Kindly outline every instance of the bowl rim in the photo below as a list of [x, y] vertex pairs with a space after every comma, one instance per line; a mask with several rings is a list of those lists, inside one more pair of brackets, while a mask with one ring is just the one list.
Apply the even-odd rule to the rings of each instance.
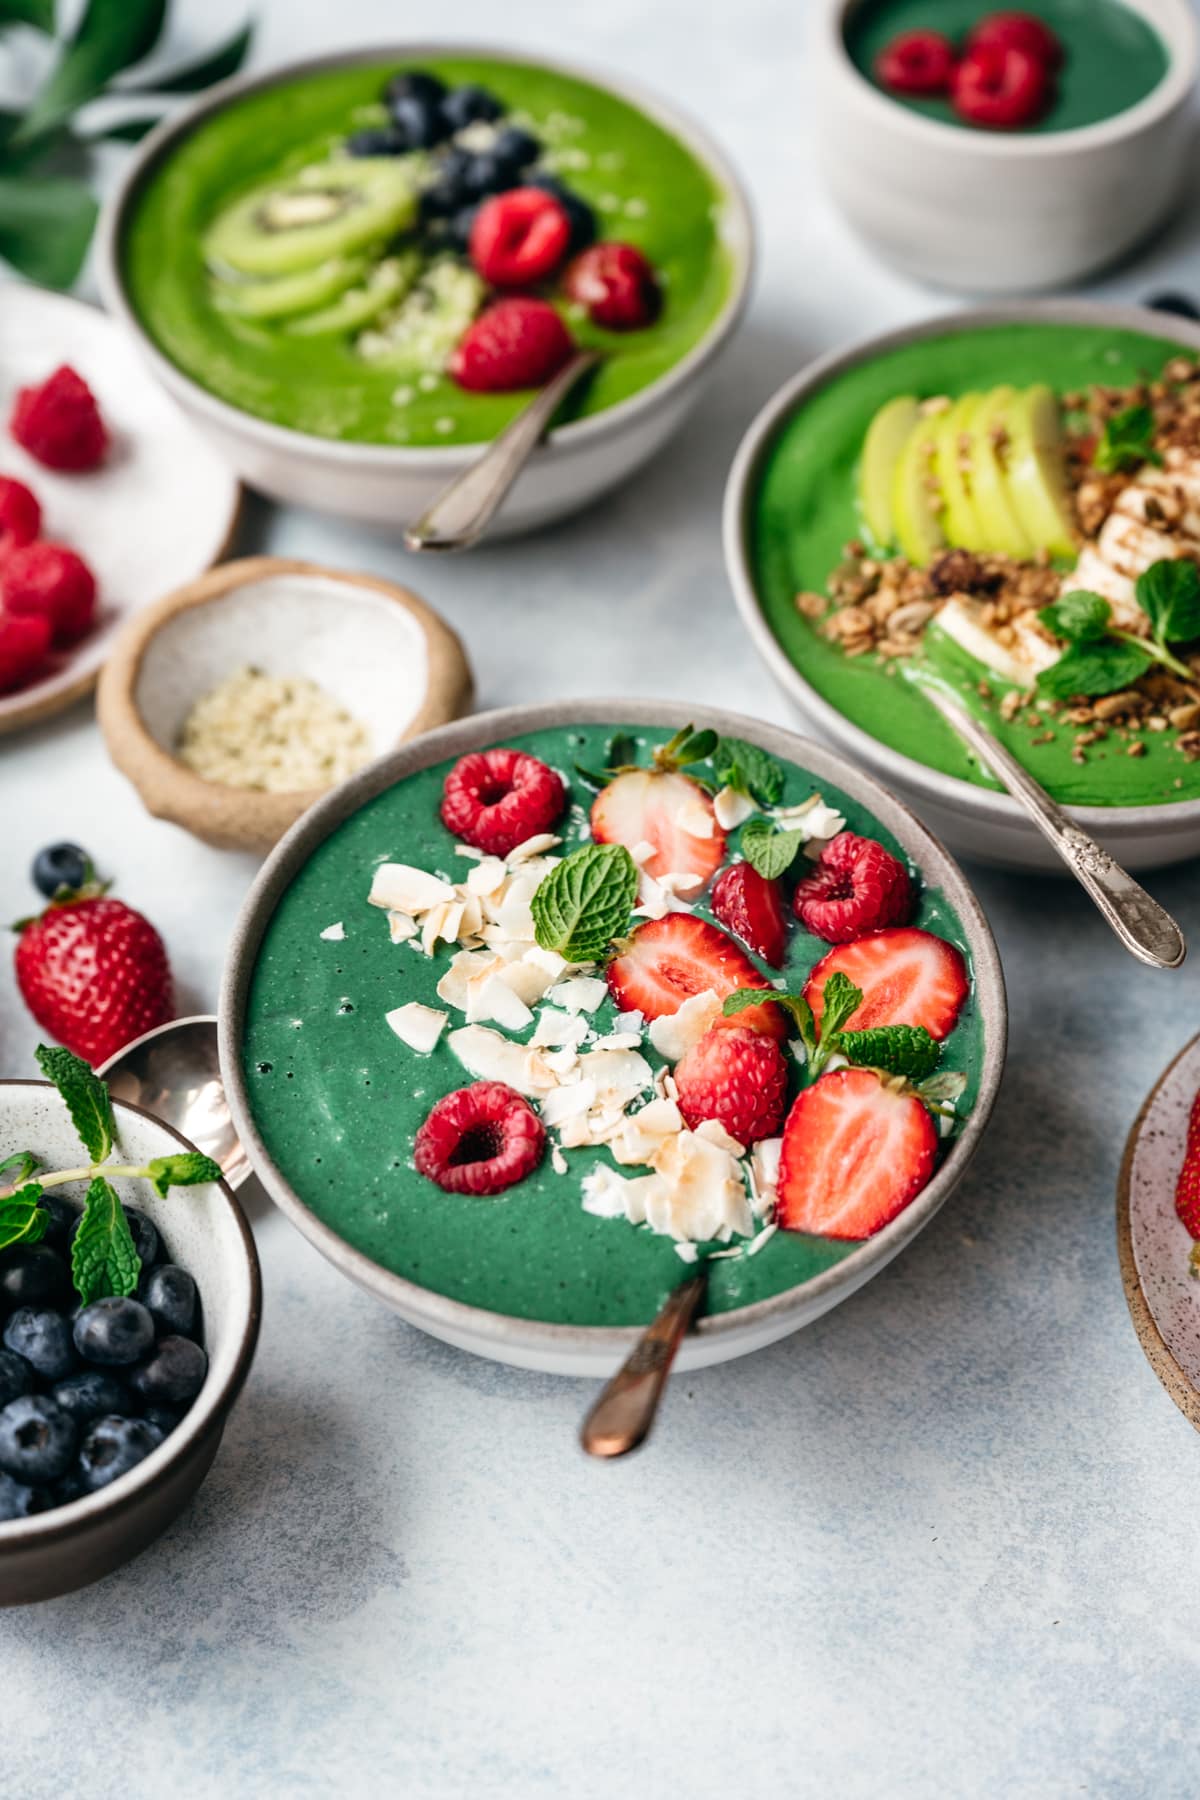
[[[1041, 323], [1115, 328], [1140, 332], [1200, 353], [1200, 323], [1138, 305], [1070, 299], [996, 303], [940, 313], [882, 333], [868, 335], [833, 350], [803, 367], [769, 398], [744, 433], [727, 476], [722, 513], [722, 531], [726, 570], [742, 620], [759, 654], [784, 692], [822, 729], [871, 765], [888, 767], [890, 777], [928, 801], [992, 824], [1034, 830], [1023, 807], [1011, 796], [935, 770], [885, 743], [852, 721], [811, 685], [777, 640], [757, 589], [749, 544], [755, 496], [761, 465], [779, 431], [815, 392], [849, 370], [881, 354], [922, 340], [1007, 325]], [[1064, 810], [1094, 835], [1116, 824], [1131, 830], [1200, 820], [1200, 797], [1140, 805], [1069, 805]]]
[[1007, 1043], [1007, 1002], [999, 955], [984, 911], [956, 861], [914, 813], [874, 778], [793, 731], [718, 708], [638, 698], [531, 703], [476, 714], [435, 731], [379, 760], [335, 790], [301, 819], [268, 857], [248, 893], [231, 936], [218, 1007], [220, 1065], [235, 1127], [264, 1188], [289, 1219], [340, 1272], [435, 1335], [451, 1331], [502, 1350], [519, 1345], [545, 1353], [587, 1350], [619, 1355], [645, 1327], [561, 1324], [509, 1315], [440, 1295], [380, 1266], [318, 1218], [276, 1167], [254, 1122], [240, 1055], [247, 994], [263, 933], [283, 894], [311, 853], [362, 805], [409, 776], [442, 761], [540, 728], [611, 723], [678, 729], [699, 717], [722, 733], [741, 736], [849, 792], [903, 843], [926, 879], [945, 891], [962, 924], [975, 972], [975, 998], [985, 1033], [979, 1092], [963, 1130], [928, 1186], [896, 1219], [828, 1270], [766, 1299], [699, 1321], [698, 1334], [710, 1340], [732, 1338], [844, 1288], [847, 1295], [884, 1265], [932, 1218], [966, 1170], [990, 1118], [1001, 1080]]
[[624, 75], [518, 49], [423, 39], [321, 53], [230, 78], [211, 87], [148, 133], [102, 208], [95, 239], [95, 268], [105, 309], [127, 329], [161, 382], [220, 429], [253, 435], [264, 447], [307, 460], [410, 473], [432, 469], [445, 476], [474, 462], [491, 437], [451, 446], [396, 446], [327, 438], [265, 420], [211, 393], [160, 349], [126, 293], [120, 250], [126, 214], [141, 185], [174, 145], [213, 114], [247, 95], [295, 79], [364, 64], [444, 58], [475, 59], [537, 67], [608, 90], [678, 138], [713, 179], [722, 195], [725, 216], [721, 239], [732, 261], [730, 289], [719, 312], [690, 351], [647, 386], [600, 412], [553, 429], [544, 440], [534, 464], [552, 453], [584, 451], [632, 426], [698, 377], [722, 350], [738, 326], [748, 304], [757, 262], [755, 221], [747, 191], [724, 151], [691, 116]]
[[1154, 0], [1124, 0], [1160, 37], [1168, 56], [1168, 68], [1154, 88], [1138, 102], [1109, 117], [1084, 126], [1042, 133], [981, 131], [921, 114], [873, 86], [851, 57], [844, 34], [850, 16], [865, 0], [826, 0], [821, 29], [824, 52], [853, 84], [854, 97], [869, 121], [881, 127], [889, 124], [925, 147], [947, 149], [949, 140], [1010, 162], [1035, 158], [1056, 159], [1114, 147], [1154, 126], [1187, 100], [1196, 84], [1200, 60], [1200, 24], [1188, 0], [1156, 0], [1167, 15], [1160, 19], [1151, 16]]
[[[0, 1559], [6, 1550], [39, 1549], [82, 1532], [101, 1519], [108, 1521], [136, 1508], [146, 1490], [153, 1486], [182, 1455], [195, 1447], [214, 1428], [221, 1429], [244, 1384], [256, 1349], [262, 1317], [262, 1279], [255, 1241], [242, 1207], [224, 1177], [211, 1185], [219, 1189], [238, 1233], [249, 1276], [249, 1309], [238, 1327], [238, 1340], [233, 1365], [223, 1383], [207, 1379], [199, 1397], [177, 1427], [140, 1463], [106, 1487], [31, 1518], [0, 1522]], [[112, 1098], [114, 1112], [135, 1114], [153, 1124], [188, 1152], [196, 1148], [172, 1126], [139, 1104]], [[0, 1077], [0, 1095], [12, 1088], [55, 1090], [52, 1083], [35, 1078]]]

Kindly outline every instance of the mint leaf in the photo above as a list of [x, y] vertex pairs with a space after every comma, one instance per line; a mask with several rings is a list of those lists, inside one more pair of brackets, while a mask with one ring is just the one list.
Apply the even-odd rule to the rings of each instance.
[[29, 1181], [39, 1168], [40, 1160], [35, 1154], [29, 1151], [17, 1152], [0, 1162], [0, 1184], [15, 1188]]
[[1101, 473], [1116, 473], [1147, 462], [1161, 464], [1162, 458], [1154, 448], [1154, 414], [1148, 405], [1128, 407], [1110, 417], [1103, 428], [1093, 459], [1095, 469]]
[[918, 1026], [896, 1025], [856, 1031], [842, 1031], [836, 1048], [850, 1063], [905, 1077], [914, 1082], [922, 1081], [933, 1074], [941, 1054], [940, 1045], [925, 1028]]
[[210, 1158], [197, 1152], [189, 1152], [155, 1158], [146, 1167], [145, 1173], [161, 1196], [166, 1197], [169, 1188], [216, 1182], [223, 1178], [220, 1165]]
[[613, 940], [623, 935], [628, 929], [638, 885], [638, 870], [624, 845], [592, 843], [572, 852], [544, 877], [533, 896], [531, 906], [537, 943], [544, 949], [554, 951], [573, 963], [599, 960]]
[[43, 1191], [39, 1184], [35, 1183], [23, 1187], [10, 1196], [0, 1201], [0, 1251], [20, 1242], [35, 1243], [42, 1238], [48, 1223], [48, 1213], [38, 1205]]
[[774, 1002], [791, 1014], [804, 1045], [811, 1055], [816, 1046], [816, 1029], [811, 1008], [803, 996], [790, 994], [771, 988], [743, 988], [727, 996], [723, 1003], [723, 1016], [730, 1017], [764, 1002]]
[[1190, 641], [1200, 636], [1200, 571], [1194, 563], [1185, 559], [1162, 559], [1149, 566], [1136, 581], [1137, 602], [1150, 620], [1155, 637], [1163, 643]]
[[842, 971], [834, 971], [824, 984], [820, 1032], [822, 1044], [832, 1049], [830, 1041], [842, 1028], [858, 1009], [864, 998], [863, 992]]
[[806, 841], [806, 834], [800, 830], [778, 831], [770, 820], [763, 818], [750, 818], [744, 826], [741, 835], [741, 849], [745, 858], [758, 873], [768, 880], [778, 879], [791, 867]]
[[35, 1053], [37, 1065], [56, 1088], [67, 1106], [76, 1129], [92, 1163], [97, 1164], [106, 1160], [115, 1144], [116, 1130], [107, 1086], [95, 1074], [88, 1064], [64, 1048], [39, 1045]]
[[754, 745], [735, 737], [721, 738], [712, 759], [714, 771], [719, 782], [754, 799], [761, 805], [775, 805], [782, 796], [784, 784], [784, 769], [774, 758]]
[[1053, 698], [1067, 699], [1077, 695], [1095, 697], [1118, 691], [1136, 682], [1155, 659], [1151, 649], [1134, 641], [1106, 638], [1101, 640], [1073, 646], [1056, 662], [1039, 673], [1036, 684], [1041, 692]]
[[141, 1266], [121, 1203], [112, 1185], [102, 1177], [96, 1176], [87, 1190], [83, 1212], [72, 1245], [71, 1260], [74, 1283], [82, 1303], [86, 1305], [97, 1299], [115, 1295], [128, 1296], [136, 1289]]
[[1101, 595], [1085, 590], [1077, 590], [1069, 593], [1039, 611], [1038, 618], [1055, 636], [1073, 642], [1084, 642], [1101, 638], [1107, 633], [1112, 616], [1110, 603]]

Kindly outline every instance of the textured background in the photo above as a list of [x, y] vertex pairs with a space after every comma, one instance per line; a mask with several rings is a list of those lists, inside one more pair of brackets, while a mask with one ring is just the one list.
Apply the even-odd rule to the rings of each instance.
[[[978, 872], [1005, 961], [1014, 1003], [1010, 1067], [993, 1129], [964, 1189], [902, 1260], [834, 1315], [769, 1353], [680, 1381], [647, 1454], [612, 1469], [586, 1464], [573, 1441], [587, 1387], [488, 1366], [418, 1335], [341, 1281], [279, 1218], [256, 1206], [268, 1302], [259, 1362], [213, 1473], [192, 1510], [136, 1563], [88, 1593], [0, 1619], [4, 1697], [0, 1781], [13, 1800], [353, 1794], [631, 1800], [657, 1790], [694, 1796], [1186, 1796], [1196, 1792], [1195, 1490], [1200, 1446], [1143, 1361], [1119, 1289], [1112, 1197], [1122, 1141], [1146, 1087], [1197, 1024], [1197, 969], [1157, 977], [1126, 959], [1075, 890]], [[814, 2], [614, 0], [590, 9], [542, 0], [457, 0], [451, 33], [590, 59], [659, 86], [709, 122], [745, 172], [765, 243], [758, 293], [747, 326], [683, 440], [632, 487], [589, 515], [531, 542], [413, 568], [393, 545], [303, 514], [250, 507], [241, 544], [411, 578], [468, 636], [484, 704], [599, 692], [677, 695], [791, 722], [740, 632], [721, 567], [718, 521], [723, 475], [742, 428], [774, 387], [820, 349], [950, 304], [882, 271], [845, 233], [811, 176], [803, 36]], [[149, 820], [107, 761], [86, 705], [0, 748], [0, 918], [26, 911], [28, 857], [47, 838], [78, 835], [165, 932], [188, 1007], [213, 1006], [223, 946], [252, 867]], [[315, 48], [447, 30], [447, 9], [424, 0], [263, 0], [259, 65]], [[1200, 282], [1200, 200], [1160, 242], [1091, 292], [1125, 298]], [[35, 1034], [0, 974], [0, 1070], [28, 1072]], [[190, 49], [235, 17], [235, 0], [183, 0], [178, 44]], [[1156, 892], [1200, 940], [1195, 868], [1155, 879]]]

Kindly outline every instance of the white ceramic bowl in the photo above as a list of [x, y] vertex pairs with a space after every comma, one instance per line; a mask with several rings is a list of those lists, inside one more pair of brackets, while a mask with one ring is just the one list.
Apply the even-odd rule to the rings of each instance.
[[[214, 1459], [230, 1411], [248, 1373], [256, 1345], [261, 1313], [261, 1282], [254, 1240], [238, 1203], [225, 1183], [176, 1191], [162, 1200], [146, 1181], [115, 1181], [122, 1199], [143, 1209], [162, 1231], [173, 1258], [193, 1274], [200, 1290], [209, 1367], [203, 1389], [179, 1425], [144, 1461], [100, 1491], [32, 1518], [0, 1523], [0, 1606], [51, 1598], [97, 1580], [136, 1555], [168, 1526], [199, 1486]], [[27, 1079], [0, 1082], [0, 1157], [23, 1148], [33, 1150], [48, 1168], [77, 1168], [82, 1152], [64, 1104], [50, 1084]], [[182, 1136], [137, 1106], [113, 1102], [122, 1158], [135, 1163], [193, 1148]], [[83, 1193], [70, 1186], [63, 1191], [78, 1203]]]
[[466, 1350], [501, 1362], [557, 1374], [600, 1377], [615, 1370], [639, 1334], [634, 1329], [553, 1324], [505, 1315], [441, 1296], [385, 1269], [349, 1244], [315, 1214], [273, 1161], [253, 1117], [240, 1054], [247, 997], [263, 932], [285, 891], [323, 841], [367, 802], [405, 778], [446, 759], [507, 742], [522, 733], [567, 725], [621, 723], [677, 729], [693, 721], [756, 743], [771, 754], [810, 770], [818, 782], [834, 783], [866, 807], [896, 836], [926, 880], [943, 891], [962, 923], [975, 973], [974, 997], [985, 1035], [978, 1100], [932, 1181], [902, 1213], [838, 1264], [799, 1286], [735, 1311], [704, 1318], [679, 1349], [678, 1367], [697, 1368], [737, 1357], [771, 1344], [814, 1320], [853, 1293], [901, 1251], [933, 1217], [962, 1177], [987, 1125], [1005, 1061], [1007, 1014], [1002, 970], [988, 923], [961, 870], [918, 820], [887, 791], [818, 745], [739, 715], [639, 699], [540, 704], [473, 716], [430, 734], [383, 759], [330, 794], [299, 821], [267, 860], [246, 900], [233, 935], [219, 1004], [219, 1044], [223, 1080], [238, 1137], [271, 1197], [314, 1246], [345, 1275], [426, 1332]]
[[[748, 544], [752, 505], [762, 463], [782, 425], [821, 387], [858, 364], [924, 338], [999, 324], [1051, 322], [1120, 328], [1146, 333], [1200, 353], [1200, 324], [1149, 309], [1064, 300], [979, 309], [943, 316], [865, 340], [821, 358], [795, 376], [770, 399], [749, 428], [738, 449], [726, 485], [723, 526], [726, 567], [739, 609], [757, 650], [781, 687], [818, 732], [900, 791], [956, 852], [1001, 866], [1063, 875], [1065, 869], [1022, 808], [1009, 796], [939, 772], [889, 747], [847, 718], [813, 688], [776, 638], [758, 596]], [[1200, 856], [1200, 799], [1155, 805], [1069, 808], [1071, 815], [1129, 869], [1154, 868]]]
[[1192, 0], [1122, 0], [1152, 25], [1168, 48], [1169, 69], [1145, 100], [1095, 125], [1059, 132], [1009, 133], [961, 128], [921, 115], [877, 90], [852, 62], [845, 45], [845, 23], [863, 0], [820, 0], [813, 46], [814, 90], [819, 110], [816, 139], [831, 193], [853, 227], [883, 259], [921, 280], [965, 293], [1015, 294], [1061, 287], [1118, 260], [1162, 223], [1178, 195], [1187, 165], [1200, 37]]
[[721, 231], [732, 258], [730, 292], [720, 313], [700, 342], [662, 377], [634, 396], [596, 415], [567, 423], [550, 434], [507, 497], [490, 532], [502, 536], [531, 530], [572, 512], [623, 481], [662, 447], [695, 403], [746, 307], [753, 265], [753, 230], [749, 207], [737, 177], [717, 147], [698, 127], [631, 83], [558, 62], [488, 47], [402, 43], [309, 59], [219, 84], [147, 137], [106, 208], [97, 233], [97, 269], [105, 304], [125, 325], [152, 371], [246, 483], [277, 499], [400, 531], [420, 514], [446, 483], [477, 459], [481, 446], [395, 447], [328, 440], [260, 420], [210, 394], [163, 355], [143, 327], [125, 292], [118, 250], [129, 205], [144, 179], [197, 124], [244, 94], [320, 70], [401, 59], [416, 63], [450, 54], [498, 61], [532, 61], [610, 89], [680, 139], [712, 176], [724, 197]]

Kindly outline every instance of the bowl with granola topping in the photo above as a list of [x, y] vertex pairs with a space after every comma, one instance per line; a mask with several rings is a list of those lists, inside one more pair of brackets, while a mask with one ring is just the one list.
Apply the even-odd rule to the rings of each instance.
[[480, 1355], [566, 1374], [609, 1372], [673, 1288], [702, 1262], [708, 1271], [707, 1310], [680, 1353], [686, 1367], [726, 1359], [776, 1341], [846, 1297], [913, 1238], [959, 1180], [987, 1123], [1004, 1059], [1004, 981], [987, 924], [959, 869], [910, 813], [872, 780], [795, 735], [710, 709], [694, 720], [679, 705], [596, 701], [520, 708], [459, 721], [391, 754], [329, 796], [278, 845], [247, 900], [233, 943], [221, 1001], [221, 1064], [241, 1140], [279, 1207], [340, 1270], [423, 1329]]
[[725, 555], [736, 598], [755, 644], [782, 686], [823, 733], [898, 787], [955, 849], [1012, 867], [1058, 867], [1033, 825], [941, 719], [922, 690], [930, 682], [954, 693], [1073, 816], [1130, 867], [1158, 866], [1200, 854], [1200, 326], [1162, 313], [1083, 302], [1056, 302], [972, 311], [887, 334], [821, 360], [783, 387], [749, 429], [730, 473], [725, 506]]

